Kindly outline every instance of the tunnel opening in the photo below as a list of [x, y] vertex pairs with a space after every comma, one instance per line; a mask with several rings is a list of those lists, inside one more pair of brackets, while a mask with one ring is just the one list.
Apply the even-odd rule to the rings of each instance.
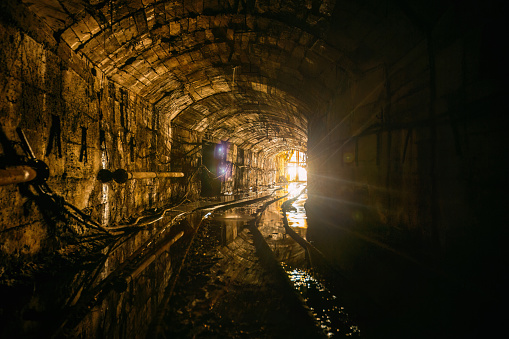
[[296, 182], [307, 183], [307, 160], [306, 153], [298, 150], [291, 150], [282, 152], [276, 155], [276, 162], [277, 166], [276, 171], [277, 182], [281, 183]]

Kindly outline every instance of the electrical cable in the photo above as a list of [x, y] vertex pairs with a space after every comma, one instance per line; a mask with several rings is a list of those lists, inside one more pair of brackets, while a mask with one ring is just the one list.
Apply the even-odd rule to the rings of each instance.
[[[164, 217], [166, 213], [170, 211], [174, 211], [176, 208], [180, 206], [188, 200], [187, 197], [190, 191], [188, 187], [192, 179], [201, 168], [201, 166], [206, 167], [202, 165], [197, 168], [187, 180], [186, 188], [186, 193], [178, 204], [174, 206], [167, 208], [155, 215], [149, 216], [141, 216], [137, 218], [134, 222], [117, 226], [112, 227], [108, 227], [108, 230], [114, 231], [123, 230], [127, 230], [135, 228], [138, 229], [143, 226], [146, 226], [160, 220]], [[157, 218], [140, 224], [138, 223], [145, 218], [153, 218], [155, 217]]]

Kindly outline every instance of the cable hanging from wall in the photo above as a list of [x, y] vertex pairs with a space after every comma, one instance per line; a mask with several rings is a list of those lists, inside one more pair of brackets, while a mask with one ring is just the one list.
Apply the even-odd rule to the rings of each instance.
[[[25, 153], [28, 160], [28, 164], [33, 167], [36, 172], [35, 179], [25, 184], [20, 183], [20, 189], [22, 193], [36, 203], [48, 222], [54, 223], [53, 218], [63, 222], [70, 227], [70, 220], [73, 220], [86, 229], [100, 232], [83, 234], [75, 231], [71, 228], [68, 228], [76, 235], [81, 235], [80, 242], [87, 242], [96, 240], [115, 239], [125, 234], [138, 231], [143, 227], [159, 220], [169, 211], [173, 210], [186, 201], [192, 179], [201, 168], [197, 168], [192, 175], [189, 176], [186, 183], [186, 193], [179, 203], [175, 206], [171, 206], [159, 212], [153, 214], [140, 217], [133, 222], [109, 226], [104, 226], [92, 219], [90, 215], [69, 202], [62, 196], [54, 192], [49, 186], [46, 181], [49, 176], [49, 168], [45, 163], [35, 158], [35, 156], [22, 130], [17, 128], [17, 132], [20, 138], [21, 142], [18, 143]], [[20, 162], [22, 158], [17, 155], [12, 143], [5, 138], [1, 138], [2, 146], [7, 149], [5, 153], [10, 154], [13, 162]]]

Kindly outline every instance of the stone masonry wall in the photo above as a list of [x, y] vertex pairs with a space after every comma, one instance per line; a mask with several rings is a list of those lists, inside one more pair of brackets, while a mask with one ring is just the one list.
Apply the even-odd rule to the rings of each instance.
[[[199, 186], [187, 184], [187, 178], [131, 180], [124, 184], [118, 184], [113, 181], [104, 185], [96, 177], [100, 169], [116, 170], [120, 168], [130, 171], [172, 171], [171, 156], [171, 130], [162, 122], [150, 103], [112, 82], [89, 64], [87, 60], [69, 51], [62, 45], [53, 46], [47, 42], [52, 37], [41, 37], [25, 27], [19, 27], [13, 18], [4, 18], [0, 26], [0, 80], [2, 88], [0, 95], [0, 124], [7, 139], [13, 142], [20, 141], [14, 130], [18, 127], [22, 128], [37, 158], [45, 162], [50, 168], [49, 186], [54, 192], [104, 225], [112, 225], [135, 216], [146, 210], [176, 202], [186, 194], [189, 185], [190, 191], [187, 195], [192, 198], [198, 196]], [[15, 258], [53, 251], [60, 246], [56, 233], [65, 232], [65, 226], [48, 223], [47, 218], [27, 192], [22, 193], [17, 185], [0, 186], [0, 209], [1, 253]], [[4, 162], [8, 160], [3, 145], [0, 153]], [[20, 146], [14, 145], [18, 155], [23, 155]], [[30, 19], [23, 22], [30, 27]], [[40, 31], [44, 32], [44, 25], [40, 25]], [[26, 31], [37, 38], [32, 38]]]
[[[9, 8], [3, 15], [0, 27], [0, 77], [2, 89], [0, 95], [0, 124], [7, 139], [14, 142], [19, 140], [15, 130], [18, 126], [24, 131], [37, 158], [45, 162], [50, 168], [48, 183], [54, 192], [104, 225], [111, 225], [132, 218], [146, 210], [160, 207], [186, 199], [196, 199], [200, 193], [200, 177], [194, 174], [198, 170], [201, 153], [194, 150], [203, 138], [198, 133], [171, 125], [166, 112], [156, 110], [152, 104], [108, 79], [83, 56], [74, 52], [63, 42], [56, 41], [46, 26], [31, 13]], [[60, 246], [56, 233], [65, 232], [56, 225], [49, 225], [44, 213], [27, 193], [21, 193], [18, 185], [0, 186], [0, 230], [4, 235], [0, 241], [3, 254], [16, 257], [52, 251]], [[123, 185], [112, 181], [104, 185], [96, 178], [99, 169], [147, 172], [181, 171], [185, 173], [185, 178], [130, 180]], [[262, 171], [261, 155], [245, 151], [243, 163], [249, 166], [242, 174], [240, 189], [272, 182]], [[235, 163], [237, 146], [231, 144], [228, 162]], [[235, 173], [224, 184], [223, 191], [232, 191]], [[20, 148], [16, 145], [17, 155], [23, 155]], [[6, 160], [4, 148], [0, 154]]]
[[[146, 212], [200, 197], [201, 188], [199, 174], [202, 136], [196, 132], [172, 125], [163, 112], [156, 110], [152, 104], [107, 78], [84, 58], [64, 45], [56, 43], [35, 17], [25, 17], [22, 26], [17, 17], [0, 17], [0, 126], [5, 137], [0, 145], [0, 166], [25, 160], [15, 131], [18, 126], [23, 130], [37, 158], [49, 165], [50, 175], [47, 183], [54, 192], [104, 226], [113, 226], [135, 219]], [[36, 319], [23, 319], [23, 314], [42, 312], [55, 312], [55, 324], [62, 305], [80, 297], [82, 283], [88, 277], [77, 272], [84, 260], [73, 261], [85, 253], [71, 253], [88, 247], [77, 245], [85, 231], [74, 223], [69, 224], [57, 219], [54, 211], [47, 210], [28, 185], [9, 185], [0, 187], [0, 278], [6, 291], [20, 281], [29, 281], [39, 271], [46, 269], [46, 274], [58, 274], [59, 278], [54, 282], [43, 280], [33, 289], [29, 283], [23, 299], [11, 305], [6, 301], [2, 307], [2, 312], [9, 310], [12, 323], [3, 331], [30, 334], [44, 330], [44, 323]], [[66, 328], [82, 336], [124, 336], [135, 333], [142, 337], [148, 328], [148, 320], [158, 307], [172, 271], [172, 264], [168, 253], [163, 253], [145, 272], [128, 285], [125, 294], [113, 290], [74, 327]], [[138, 233], [110, 254], [98, 275], [104, 279], [117, 268], [163, 225], [157, 225]], [[122, 184], [114, 182], [103, 183], [96, 177], [100, 169], [124, 169], [130, 172], [184, 172], [185, 178], [130, 180]], [[260, 155], [245, 151], [241, 162], [253, 167], [243, 173], [242, 183], [236, 189], [271, 183], [270, 174], [262, 174]], [[223, 192], [231, 191], [238, 174], [234, 169], [231, 176], [224, 184]], [[237, 161], [237, 145], [230, 145], [229, 163]], [[12, 157], [6, 150], [12, 146], [20, 157]], [[59, 286], [60, 295], [54, 296], [55, 283]], [[47, 288], [51, 293], [44, 294]]]

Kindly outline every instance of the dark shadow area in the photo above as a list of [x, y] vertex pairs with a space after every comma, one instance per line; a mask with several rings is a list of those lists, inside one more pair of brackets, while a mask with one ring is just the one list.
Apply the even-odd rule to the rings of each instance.
[[222, 161], [226, 156], [226, 152], [219, 152], [221, 145], [211, 143], [204, 141], [202, 148], [202, 164], [207, 168], [201, 172], [201, 179], [202, 189], [201, 193], [202, 197], [211, 197], [220, 195], [221, 189], [221, 178], [218, 173], [218, 169]]
[[[368, 327], [364, 334], [371, 338], [494, 338], [503, 327], [505, 314], [504, 307], [507, 296], [505, 288], [507, 280], [502, 273], [506, 269], [504, 256], [499, 250], [500, 241], [494, 237], [489, 241], [478, 233], [468, 235], [470, 247], [454, 248], [457, 261], [445, 262], [435, 258], [429, 258], [417, 248], [410, 250], [396, 246], [400, 241], [416, 245], [415, 238], [409, 234], [382, 233], [377, 235], [370, 231], [374, 225], [365, 225], [372, 220], [359, 221], [354, 218], [358, 213], [358, 205], [333, 204], [322, 198], [315, 197], [306, 203], [309, 227], [307, 236], [366, 298], [374, 304], [361, 303], [350, 305]], [[373, 305], [372, 309], [362, 308], [363, 305]]]

